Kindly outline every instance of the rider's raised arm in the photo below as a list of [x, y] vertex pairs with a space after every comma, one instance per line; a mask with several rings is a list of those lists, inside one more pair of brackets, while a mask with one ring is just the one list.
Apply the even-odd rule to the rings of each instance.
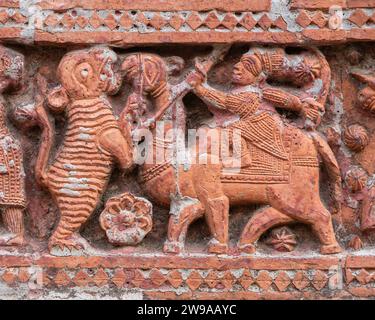
[[212, 88], [207, 85], [199, 84], [193, 90], [195, 94], [203, 100], [203, 101], [220, 109], [226, 109], [227, 94], [225, 93]]
[[301, 101], [298, 97], [291, 94], [280, 89], [271, 88], [267, 88], [263, 90], [263, 98], [268, 101], [272, 103], [275, 107], [279, 107], [284, 109], [293, 110], [291, 111], [301, 112], [303, 107]]
[[207, 103], [216, 107], [220, 109], [224, 109], [232, 112], [239, 115], [240, 117], [244, 117], [250, 115], [254, 113], [258, 106], [258, 101], [256, 97], [253, 93], [242, 92], [238, 93], [224, 93], [209, 87], [206, 85], [199, 85], [195, 87], [194, 92]]

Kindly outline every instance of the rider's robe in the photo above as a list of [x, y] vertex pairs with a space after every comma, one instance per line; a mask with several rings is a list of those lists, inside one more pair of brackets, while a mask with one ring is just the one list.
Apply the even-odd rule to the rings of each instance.
[[281, 123], [280, 118], [276, 112], [260, 109], [262, 98], [275, 104], [276, 106], [291, 110], [298, 111], [299, 101], [297, 97], [288, 94], [279, 89], [267, 88], [258, 92], [246, 91], [230, 93], [225, 93], [199, 86], [196, 91], [203, 99], [219, 108], [228, 110], [238, 115], [240, 119], [234, 123], [230, 125], [230, 129], [240, 129], [241, 134], [241, 138], [245, 139], [249, 144], [258, 148], [271, 155], [280, 159], [287, 160], [288, 155], [284, 148], [282, 140]]

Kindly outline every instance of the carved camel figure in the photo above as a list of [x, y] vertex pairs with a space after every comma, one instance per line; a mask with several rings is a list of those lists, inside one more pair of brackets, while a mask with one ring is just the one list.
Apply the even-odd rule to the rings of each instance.
[[[330, 213], [322, 204], [319, 194], [319, 173], [318, 156], [321, 156], [330, 173], [335, 189], [335, 200], [339, 201], [341, 186], [341, 178], [339, 168], [334, 156], [327, 143], [314, 132], [308, 133], [292, 126], [279, 130], [289, 132], [289, 141], [290, 149], [288, 159], [290, 166], [288, 170], [289, 180], [282, 183], [268, 180], [252, 182], [237, 176], [231, 177], [223, 175], [222, 162], [203, 164], [192, 164], [188, 170], [182, 164], [167, 162], [160, 164], [144, 164], [141, 168], [140, 175], [144, 191], [159, 204], [171, 207], [167, 239], [164, 248], [164, 252], [179, 253], [183, 248], [188, 227], [196, 219], [205, 216], [212, 236], [208, 250], [212, 253], [226, 253], [228, 249], [228, 219], [230, 205], [265, 204], [264, 208], [255, 213], [245, 228], [238, 245], [240, 250], [250, 253], [255, 252], [255, 243], [264, 232], [274, 226], [298, 221], [311, 225], [321, 243], [321, 253], [326, 254], [336, 253], [341, 251], [335, 237]], [[130, 82], [142, 98], [147, 97], [153, 100], [156, 112], [163, 121], [160, 110], [175, 108], [174, 101], [183, 94], [182, 85], [173, 88], [168, 84], [165, 64], [161, 58], [154, 55], [142, 54], [143, 60], [129, 55], [123, 63], [123, 71], [126, 81]], [[241, 60], [232, 77], [245, 81], [249, 71]], [[137, 104], [141, 99], [135, 99], [131, 96], [124, 111], [137, 108]], [[195, 82], [199, 82], [193, 72], [187, 78], [189, 83], [196, 87]], [[141, 82], [148, 83], [147, 91], [139, 92], [137, 85]], [[152, 129], [154, 139], [153, 144], [154, 155], [159, 142], [155, 137], [155, 129]], [[164, 141], [164, 148], [174, 147], [176, 141]], [[295, 107], [303, 108], [303, 102], [294, 97]], [[318, 118], [318, 112], [304, 112], [310, 117]], [[154, 64], [137, 65], [148, 59], [154, 60]], [[127, 122], [127, 115], [121, 114], [122, 126]], [[258, 78], [253, 76], [246, 85], [252, 85]], [[153, 82], [143, 78], [146, 77], [160, 80]], [[151, 115], [152, 123], [159, 119]], [[261, 61], [257, 68], [263, 68]]]
[[[50, 191], [60, 211], [60, 219], [49, 241], [48, 245], [50, 250], [56, 247], [62, 249], [67, 248], [70, 252], [73, 248], [78, 249], [85, 247], [85, 241], [79, 237], [78, 233], [80, 229], [95, 209], [107, 184], [115, 161], [125, 171], [132, 163], [132, 150], [127, 137], [122, 134], [106, 95], [116, 93], [122, 80], [115, 73], [113, 68], [118, 56], [107, 47], [94, 47], [90, 49], [69, 52], [61, 60], [57, 69], [57, 76], [62, 85], [48, 92], [43, 78], [39, 78], [40, 93], [35, 110], [38, 123], [42, 130], [42, 137], [35, 169], [36, 179], [38, 183]], [[53, 144], [55, 132], [48, 115], [46, 108], [56, 112], [65, 111], [68, 122], [67, 128], [61, 145], [52, 163], [48, 165], [48, 160]]]

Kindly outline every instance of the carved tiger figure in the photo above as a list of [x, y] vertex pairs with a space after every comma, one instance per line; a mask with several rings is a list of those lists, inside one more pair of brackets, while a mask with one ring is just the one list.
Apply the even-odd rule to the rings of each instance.
[[[57, 75], [61, 85], [47, 93], [46, 84], [39, 77], [39, 86], [41, 91], [35, 111], [37, 120], [42, 130], [42, 138], [35, 169], [37, 182], [48, 189], [52, 195], [60, 211], [60, 220], [49, 241], [49, 250], [55, 247], [73, 249], [79, 249], [84, 247], [84, 241], [78, 237], [78, 231], [95, 209], [107, 184], [114, 162], [118, 162], [122, 169], [126, 169], [131, 165], [132, 151], [126, 138], [120, 130], [110, 104], [105, 95], [116, 93], [121, 82], [114, 72], [113, 67], [117, 59], [116, 54], [106, 47], [94, 47], [88, 50], [73, 51], [65, 55], [60, 62], [57, 71]], [[65, 111], [68, 123], [63, 141], [52, 164], [48, 166], [48, 158], [53, 145], [54, 130], [47, 113], [45, 106], [56, 112]]]

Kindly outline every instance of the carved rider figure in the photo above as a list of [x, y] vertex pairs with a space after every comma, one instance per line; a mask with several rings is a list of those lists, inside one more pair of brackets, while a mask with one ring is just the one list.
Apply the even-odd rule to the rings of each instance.
[[[0, 102], [0, 205], [3, 209], [3, 219], [5, 227], [9, 233], [0, 238], [0, 245], [22, 245], [24, 242], [24, 234], [23, 211], [26, 205], [24, 186], [24, 174], [22, 154], [21, 148], [18, 142], [9, 131], [6, 122], [6, 111], [3, 99]], [[23, 56], [7, 48], [0, 47], [0, 93], [8, 92], [18, 88], [22, 79], [24, 64]]]
[[[229, 211], [230, 205], [261, 204], [266, 205], [250, 219], [241, 236], [238, 247], [241, 251], [251, 253], [255, 251], [255, 243], [263, 233], [273, 226], [298, 221], [312, 225], [321, 242], [321, 252], [326, 254], [339, 252], [340, 248], [336, 241], [332, 224], [330, 212], [324, 207], [319, 196], [319, 168], [318, 155], [321, 157], [337, 190], [341, 189], [341, 178], [337, 163], [327, 144], [313, 132], [307, 133], [294, 126], [284, 126], [273, 105], [303, 112], [304, 116], [315, 124], [319, 124], [321, 104], [325, 101], [324, 93], [318, 103], [307, 100], [303, 101], [295, 96], [266, 86], [264, 79], [267, 75], [291, 81], [297, 86], [305, 87], [306, 83], [310, 84], [319, 70], [319, 66], [314, 65], [314, 60], [307, 64], [304, 59], [297, 58], [297, 63], [286, 64], [282, 52], [260, 53], [256, 55], [246, 55], [236, 67], [234, 77], [236, 87], [231, 93], [226, 94], [202, 84], [204, 77], [215, 62], [226, 51], [218, 48], [213, 50], [211, 57], [196, 65], [198, 70], [189, 74], [184, 82], [175, 86], [168, 85], [162, 58], [149, 54], [133, 54], [126, 57], [122, 65], [123, 77], [133, 87], [134, 96], [130, 95], [126, 106], [120, 118], [123, 128], [139, 114], [144, 122], [159, 120], [165, 110], [165, 116], [177, 122], [173, 115], [175, 109], [173, 103], [180, 94], [192, 87], [199, 96], [222, 109], [227, 108], [240, 116], [240, 120], [232, 125], [241, 129], [244, 133], [244, 144], [252, 144], [250, 152], [257, 148], [250, 170], [255, 166], [258, 171], [256, 175], [235, 180], [239, 175], [227, 178], [222, 172], [222, 164], [215, 154], [208, 152], [209, 161], [195, 163], [187, 170], [184, 165], [172, 165], [168, 163], [143, 164], [141, 170], [142, 189], [159, 204], [171, 207], [167, 239], [164, 246], [164, 251], [170, 253], [179, 253], [183, 249], [185, 238], [189, 225], [198, 218], [204, 216], [209, 227], [212, 237], [208, 244], [208, 251], [212, 253], [225, 253], [229, 251], [228, 241]], [[312, 90], [319, 94], [321, 87], [325, 92], [330, 80], [330, 70], [327, 65], [323, 85]], [[280, 139], [284, 133], [290, 136], [290, 154]], [[153, 110], [149, 110], [141, 100], [152, 97]], [[159, 143], [156, 135], [153, 139], [153, 150]], [[320, 62], [323, 67], [325, 60], [323, 56]], [[147, 81], [150, 79], [158, 79], [161, 81]], [[307, 96], [312, 97], [311, 92], [307, 92]], [[266, 155], [268, 162], [263, 160]]]
[[[263, 52], [256, 51], [251, 53], [244, 54], [233, 69], [232, 80], [235, 88], [229, 93], [224, 93], [209, 87], [206, 83], [202, 83], [206, 75], [200, 66], [196, 64], [197, 70], [196, 77], [191, 77], [189, 81], [193, 87], [193, 91], [208, 104], [220, 109], [225, 109], [239, 116], [239, 120], [230, 125], [230, 129], [240, 129], [241, 135], [241, 167], [246, 168], [251, 166], [252, 161], [249, 149], [249, 144], [256, 147], [277, 158], [287, 160], [288, 156], [283, 144], [281, 128], [282, 122], [274, 107], [278, 107], [303, 114], [305, 118], [309, 119], [315, 123], [320, 122], [320, 112], [324, 110], [323, 106], [309, 98], [302, 100], [293, 94], [268, 86], [265, 81], [268, 76], [274, 77], [279, 79], [287, 76], [285, 69], [284, 53], [279, 51]], [[303, 64], [298, 69], [302, 71], [295, 80], [300, 82], [308, 81], [315, 76], [312, 72], [318, 72]], [[303, 60], [300, 64], [306, 63]]]

